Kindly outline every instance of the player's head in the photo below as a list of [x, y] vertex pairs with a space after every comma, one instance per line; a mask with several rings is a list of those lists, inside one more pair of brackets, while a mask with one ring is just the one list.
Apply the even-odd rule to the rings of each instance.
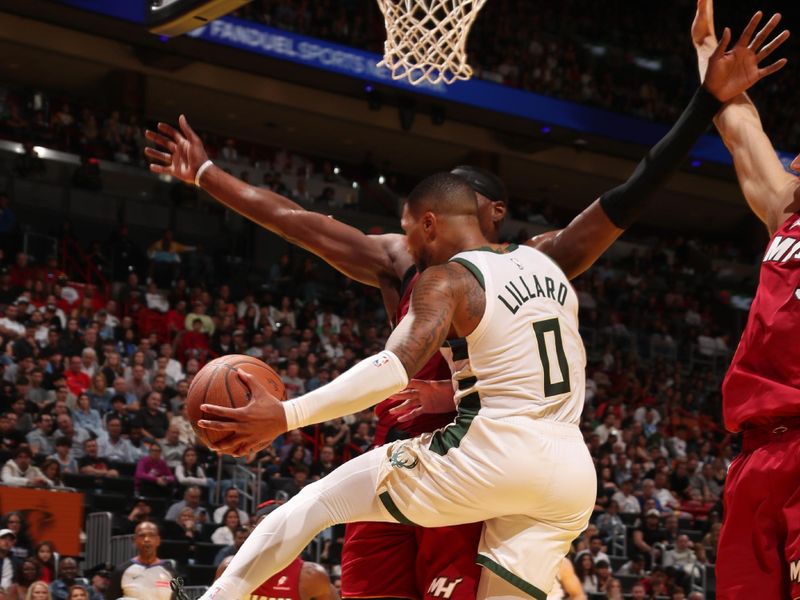
[[408, 248], [420, 272], [429, 266], [443, 263], [459, 250], [453, 250], [459, 239], [466, 233], [480, 233], [476, 195], [472, 188], [462, 177], [448, 173], [437, 173], [421, 181], [410, 193], [403, 208], [401, 224], [406, 234]]
[[478, 216], [482, 232], [489, 241], [496, 243], [499, 239], [499, 234], [506, 215], [508, 200], [506, 188], [501, 179], [487, 170], [468, 165], [461, 165], [452, 169], [451, 173], [464, 178], [476, 194], [478, 207]]

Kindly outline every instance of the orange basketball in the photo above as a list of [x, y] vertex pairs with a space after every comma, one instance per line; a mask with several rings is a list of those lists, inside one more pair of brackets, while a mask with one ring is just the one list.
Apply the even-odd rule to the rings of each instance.
[[199, 428], [196, 423], [205, 417], [200, 407], [204, 404], [214, 404], [222, 406], [237, 408], [245, 406], [250, 400], [250, 393], [237, 374], [237, 369], [250, 374], [278, 399], [285, 399], [285, 387], [278, 373], [261, 360], [245, 355], [226, 355], [209, 362], [195, 376], [188, 391], [187, 404], [188, 417], [200, 441], [207, 445], [229, 436], [229, 432], [215, 432]]

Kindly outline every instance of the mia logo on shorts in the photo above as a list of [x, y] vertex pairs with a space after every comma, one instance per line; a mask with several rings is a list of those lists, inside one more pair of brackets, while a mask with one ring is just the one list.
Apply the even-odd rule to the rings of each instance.
[[405, 455], [405, 448], [403, 445], [399, 445], [394, 449], [390, 459], [390, 465], [394, 468], [398, 468], [413, 469], [417, 466], [418, 462], [417, 458], [412, 459]]
[[796, 583], [800, 583], [800, 560], [795, 560], [790, 563], [790, 581]]
[[428, 590], [428, 594], [437, 598], [450, 599], [456, 587], [462, 582], [463, 578], [450, 579], [446, 577], [439, 577], [432, 580]]

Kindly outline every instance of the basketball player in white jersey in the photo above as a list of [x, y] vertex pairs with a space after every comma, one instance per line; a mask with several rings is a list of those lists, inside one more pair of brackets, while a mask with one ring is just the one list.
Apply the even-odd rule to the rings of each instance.
[[578, 330], [578, 300], [564, 273], [543, 253], [528, 247], [490, 245], [480, 231], [475, 193], [463, 179], [448, 173], [431, 176], [416, 187], [405, 204], [402, 221], [410, 251], [422, 273], [412, 296], [410, 312], [390, 336], [384, 351], [359, 363], [332, 383], [302, 397], [283, 403], [270, 396], [259, 382], [241, 375], [255, 397], [245, 408], [220, 410], [204, 405], [203, 410], [218, 421], [200, 421], [204, 428], [232, 432], [215, 449], [237, 455], [260, 449], [284, 431], [362, 410], [405, 388], [409, 378], [450, 336], [464, 341], [451, 343], [455, 361], [469, 360], [456, 375], [458, 416], [453, 424], [437, 432], [383, 446], [350, 461], [266, 517], [246, 541], [227, 570], [203, 598], [238, 598], [287, 565], [318, 532], [336, 523], [356, 521], [392, 521], [437, 527], [485, 520], [478, 561], [484, 567], [478, 597], [494, 598], [531, 596], [544, 600], [573, 539], [586, 527], [594, 506], [596, 488], [595, 469], [578, 425], [584, 399], [585, 353]]

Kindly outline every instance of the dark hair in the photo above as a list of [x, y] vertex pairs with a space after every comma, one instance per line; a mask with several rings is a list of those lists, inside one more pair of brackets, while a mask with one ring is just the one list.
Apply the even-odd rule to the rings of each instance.
[[477, 215], [477, 198], [475, 192], [466, 180], [460, 176], [444, 172], [429, 176], [416, 185], [409, 195], [407, 201], [408, 208], [415, 212], [425, 209], [430, 210], [438, 214], [461, 215]]
[[72, 443], [70, 439], [64, 436], [61, 436], [55, 440], [55, 444], [53, 444], [57, 447], [62, 446], [66, 446], [71, 447]]
[[452, 174], [462, 177], [476, 193], [480, 194], [494, 202], [508, 202], [508, 197], [505, 185], [501, 179], [494, 174], [484, 169], [478, 167], [467, 165], [460, 165], [451, 170]]

